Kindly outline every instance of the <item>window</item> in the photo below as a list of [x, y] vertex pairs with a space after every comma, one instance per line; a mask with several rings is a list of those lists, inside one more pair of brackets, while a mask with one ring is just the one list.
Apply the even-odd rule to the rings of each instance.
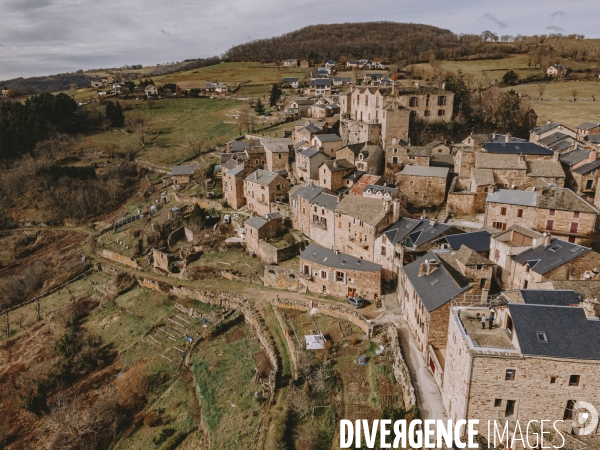
[[519, 218], [523, 217], [523, 209], [518, 209], [517, 212], [517, 217], [519, 217]]
[[578, 223], [576, 222], [572, 222], [570, 225], [570, 233], [572, 233], [574, 234], [578, 232]]
[[340, 282], [344, 282], [345, 280], [345, 273], [337, 271], [335, 273], [335, 281]]
[[445, 110], [438, 110], [438, 116], [444, 116], [445, 114]]
[[502, 403], [502, 399], [495, 399], [494, 402], [494, 407], [501, 407]]
[[338, 228], [342, 228], [342, 222], [338, 222]]
[[580, 212], [577, 211], [573, 213], [573, 218], [579, 218], [580, 216]]
[[552, 216], [555, 215], [555, 211], [554, 209], [550, 209], [548, 214]]
[[500, 215], [501, 215], [505, 216], [507, 213], [507, 208], [505, 207], [501, 207], [500, 210]]
[[418, 101], [418, 97], [411, 97], [409, 101], [409, 106], [412, 107], [418, 107], [419, 103]]
[[394, 156], [393, 158], [392, 156], [392, 162], [393, 164], [397, 164], [398, 162], [398, 157]]
[[327, 273], [326, 271], [321, 270], [320, 273], [320, 278], [325, 279], [327, 279], [328, 278]]
[[511, 417], [513, 416], [515, 412], [515, 408], [516, 402], [515, 400], [507, 400], [506, 405], [505, 417]]
[[445, 106], [447, 102], [446, 96], [439, 96], [438, 99], [438, 106]]
[[550, 384], [556, 384], [557, 377], [550, 377]]
[[586, 183], [586, 190], [591, 190], [593, 187], [593, 181], [594, 181], [592, 178], [591, 180], [587, 180]]
[[428, 110], [425, 110], [424, 112], [424, 116], [426, 117], [430, 116], [430, 112], [432, 111]]
[[569, 384], [567, 384], [571, 387], [579, 386], [580, 380], [580, 375], [571, 375], [569, 379]]
[[554, 220], [547, 220], [546, 227], [547, 230], [552, 231], [553, 229]]
[[513, 381], [515, 380], [516, 370], [514, 369], [507, 369], [505, 375], [505, 381]]
[[542, 331], [537, 331], [536, 333], [538, 341], [542, 343], [548, 343], [548, 339], [546, 333]]
[[387, 247], [383, 246], [381, 248], [381, 256], [386, 256], [386, 248]]
[[393, 151], [393, 153], [398, 153], [398, 148], [394, 148]]
[[563, 418], [563, 420], [569, 420], [573, 418], [573, 410], [575, 402], [574, 400], [568, 400], [564, 413]]

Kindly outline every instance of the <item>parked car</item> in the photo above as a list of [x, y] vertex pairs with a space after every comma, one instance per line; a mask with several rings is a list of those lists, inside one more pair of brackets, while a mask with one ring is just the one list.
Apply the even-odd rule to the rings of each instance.
[[356, 308], [361, 308], [365, 306], [365, 301], [359, 296], [355, 296], [351, 297], [348, 297], [347, 302]]

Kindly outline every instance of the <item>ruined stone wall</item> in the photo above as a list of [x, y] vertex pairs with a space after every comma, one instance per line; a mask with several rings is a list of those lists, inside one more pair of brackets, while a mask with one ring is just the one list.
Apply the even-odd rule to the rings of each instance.
[[306, 291], [306, 284], [307, 278], [297, 270], [272, 266], [265, 266], [263, 280], [264, 285], [267, 287], [271, 287], [293, 291]]
[[286, 260], [294, 258], [298, 253], [298, 249], [296, 245], [292, 245], [284, 248], [278, 248], [271, 244], [263, 240], [258, 240], [256, 245], [250, 250], [254, 252], [260, 260], [267, 264], [278, 264]]
[[298, 379], [298, 354], [300, 350], [295, 336], [293, 332], [285, 321], [279, 309], [276, 305], [272, 305], [273, 307], [274, 314], [278, 322], [283, 334], [287, 346], [289, 350], [290, 356], [292, 362], [294, 374], [294, 379]]
[[131, 258], [115, 252], [109, 251], [111, 250], [101, 249], [99, 253], [102, 257], [136, 269], [141, 270], [141, 268], [137, 262]]
[[398, 331], [393, 324], [389, 324], [387, 331], [388, 340], [391, 354], [393, 358], [392, 369], [397, 382], [400, 383], [403, 396], [404, 406], [407, 411], [416, 406], [416, 399], [414, 387], [411, 380], [411, 374], [404, 360], [399, 343]]
[[444, 201], [446, 194], [447, 182], [447, 178], [421, 176], [403, 175], [400, 173], [397, 177], [397, 187], [408, 196], [408, 202], [414, 207], [427, 207], [439, 205]]
[[269, 386], [271, 389], [271, 393], [273, 393], [275, 388], [276, 375], [279, 370], [279, 366], [275, 344], [272, 337], [266, 327], [263, 320], [257, 312], [248, 304], [247, 304], [242, 307], [242, 311], [246, 322], [250, 325], [254, 332], [257, 336], [265, 351], [273, 368], [269, 375]]
[[477, 213], [477, 194], [469, 191], [465, 191], [455, 192], [450, 191], [448, 195], [447, 203], [448, 211], [454, 214], [463, 215], [472, 215]]

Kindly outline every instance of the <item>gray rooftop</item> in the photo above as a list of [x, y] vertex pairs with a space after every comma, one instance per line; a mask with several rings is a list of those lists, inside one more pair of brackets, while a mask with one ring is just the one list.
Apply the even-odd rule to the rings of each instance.
[[537, 204], [537, 191], [529, 191], [511, 190], [501, 189], [493, 193], [489, 193], [486, 200], [489, 203], [499, 203], [535, 207]]
[[539, 134], [544, 133], [560, 126], [561, 126], [561, 124], [556, 122], [551, 122], [547, 124], [542, 126], [536, 127], [534, 127], [533, 131], [537, 134]]
[[[427, 311], [431, 312], [442, 306], [456, 296], [470, 288], [469, 283], [461, 277], [454, 278], [445, 263], [433, 252], [430, 252], [420, 258], [402, 268], [408, 279], [414, 288]], [[419, 276], [420, 264], [433, 260], [437, 261], [437, 269], [432, 272], [428, 275]]]
[[560, 162], [566, 165], [571, 166], [580, 162], [588, 158], [590, 154], [590, 151], [582, 148], [579, 148], [563, 154], [559, 157]]
[[[600, 321], [587, 319], [583, 308], [539, 305], [515, 304], [508, 305], [521, 353], [525, 355], [529, 355], [575, 359], [600, 360]], [[545, 333], [546, 341], [540, 341], [537, 333]]]
[[569, 306], [581, 303], [582, 300], [581, 295], [572, 290], [553, 290], [531, 289], [523, 289], [519, 291], [525, 304], [563, 306]]
[[380, 192], [383, 194], [389, 193], [387, 194], [392, 195], [396, 192], [397, 188], [386, 186], [382, 186], [370, 184], [367, 184], [363, 189], [363, 193], [370, 191], [371, 194], [376, 194]]
[[173, 166], [172, 169], [172, 174], [173, 176], [182, 175], [193, 175], [195, 170], [195, 166], [191, 165], [185, 165], [181, 166]]
[[260, 140], [265, 150], [273, 153], [289, 153], [289, 149], [293, 144], [291, 138], [277, 138], [273, 139], [266, 139]]
[[399, 175], [418, 176], [443, 178], [447, 178], [449, 172], [449, 168], [445, 167], [432, 167], [428, 166], [406, 165]]
[[560, 162], [556, 161], [540, 160], [535, 160], [527, 162], [527, 176], [534, 177], [562, 178], [565, 178], [566, 176]]
[[476, 152], [476, 167], [479, 169], [494, 169], [526, 170], [527, 168], [525, 160], [518, 154], [497, 154], [481, 152]]
[[324, 187], [318, 185], [310, 184], [303, 187], [295, 187], [293, 191], [289, 193], [290, 198], [302, 198], [305, 200], [310, 201], [325, 189]]
[[322, 135], [317, 135], [316, 138], [320, 140], [322, 142], [335, 142], [343, 140], [337, 135], [335, 134], [320, 134]]
[[314, 205], [322, 207], [330, 211], [334, 211], [338, 204], [339, 204], [338, 197], [335, 195], [330, 194], [325, 192], [321, 192], [316, 196], [309, 201], [311, 205]]
[[383, 202], [379, 199], [351, 195], [343, 198], [339, 203], [335, 210], [336, 213], [343, 214], [353, 217], [363, 222], [372, 226], [375, 226], [380, 223], [387, 214]]
[[404, 239], [408, 238], [410, 242], [405, 243], [410, 247], [417, 247], [425, 243], [430, 242], [438, 237], [453, 227], [446, 224], [425, 219], [415, 219], [404, 217], [389, 227], [383, 232], [391, 243], [395, 244], [401, 242], [404, 244]]
[[486, 231], [479, 231], [475, 232], [465, 233], [445, 236], [444, 238], [453, 250], [459, 250], [462, 245], [466, 246], [476, 252], [480, 252], [489, 251], [490, 247], [490, 234]]
[[576, 127], [576, 129], [579, 129], [587, 131], [591, 130], [595, 128], [600, 127], [600, 123], [596, 122], [584, 122]]
[[507, 143], [503, 142], [504, 143], [485, 143], [484, 146], [488, 153], [505, 154], [542, 155], [553, 155], [554, 151], [532, 142], [511, 142]]
[[267, 171], [262, 169], [257, 169], [256, 171], [248, 175], [245, 179], [245, 181], [253, 182], [262, 185], [267, 186], [271, 184], [279, 175], [279, 173]]
[[311, 148], [306, 148], [299, 151], [298, 150], [298, 154], [308, 158], [310, 158], [320, 153], [321, 153], [326, 156], [328, 156], [319, 150]]
[[531, 270], [542, 275], [586, 253], [592, 249], [555, 238], [552, 238], [548, 246], [544, 245], [534, 248], [529, 249], [518, 255], [513, 256], [512, 259], [519, 264], [523, 265], [527, 262]]
[[301, 253], [300, 258], [320, 265], [338, 269], [342, 269], [366, 272], [377, 272], [381, 271], [381, 266], [377, 264], [346, 254], [334, 251], [312, 243]]
[[484, 186], [491, 185], [495, 184], [494, 175], [492, 169], [482, 169], [472, 168], [472, 176], [476, 185], [479, 186]]
[[600, 159], [589, 163], [585, 164], [572, 171], [574, 173], [580, 174], [582, 175], [587, 173], [600, 167]]
[[265, 218], [261, 216], [255, 216], [250, 218], [249, 218], [243, 223], [248, 226], [257, 229], [259, 229], [265, 225], [269, 222], [268, 219]]

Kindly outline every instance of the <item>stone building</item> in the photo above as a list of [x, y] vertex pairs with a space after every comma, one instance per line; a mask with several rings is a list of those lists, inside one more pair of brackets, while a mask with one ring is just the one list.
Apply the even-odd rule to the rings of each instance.
[[320, 186], [308, 185], [307, 186], [294, 189], [290, 194], [292, 226], [299, 231], [318, 244], [327, 248], [333, 248], [335, 244], [335, 216], [334, 211], [338, 204], [338, 198], [330, 191]]
[[485, 304], [492, 273], [493, 263], [465, 246], [453, 254], [450, 250], [440, 250], [428, 253], [412, 263], [402, 267], [400, 274], [398, 290], [398, 298], [403, 314], [414, 337], [418, 348], [425, 362], [431, 366], [434, 374], [445, 365], [450, 307], [454, 304]]
[[246, 247], [250, 254], [256, 255], [263, 261], [269, 264], [276, 264], [280, 262], [277, 256], [277, 248], [267, 243], [265, 240], [275, 238], [281, 235], [283, 231], [283, 218], [279, 212], [275, 212], [262, 216], [256, 216], [248, 218], [244, 223]]
[[529, 140], [531, 142], [536, 143], [545, 138], [555, 133], [559, 132], [567, 135], [575, 139], [577, 136], [576, 132], [560, 124], [560, 123], [548, 121], [546, 125], [535, 127], [533, 129], [530, 133]]
[[591, 152], [589, 159], [595, 159], [593, 161], [573, 169], [570, 173], [570, 182], [569, 186], [579, 195], [589, 202], [597, 206], [600, 206], [600, 191], [598, 188], [598, 179], [600, 164], [600, 160], [596, 160], [596, 152]]
[[296, 158], [295, 169], [297, 178], [302, 181], [307, 182], [311, 180], [319, 181], [319, 168], [331, 158], [323, 152], [312, 148], [303, 148], [296, 151]]
[[419, 119], [429, 122], [445, 121], [450, 121], [452, 118], [454, 99], [454, 94], [446, 90], [434, 87], [422, 86], [417, 84], [412, 87], [398, 87], [396, 92], [399, 105], [411, 111], [411, 115]]
[[374, 247], [374, 261], [382, 266], [382, 277], [389, 282], [396, 282], [400, 268], [437, 247], [437, 241], [442, 237], [462, 232], [449, 225], [425, 219], [414, 219], [407, 217], [403, 217], [376, 236]]
[[[363, 192], [367, 186], [383, 185], [384, 184], [383, 180], [381, 176], [377, 175], [364, 174], [360, 178], [349, 191], [347, 195], [355, 195], [364, 196]], [[388, 198], [391, 199], [391, 194]], [[394, 193], [396, 188], [391, 188], [394, 189]]]
[[350, 144], [337, 151], [335, 155], [336, 159], [346, 159], [356, 166], [357, 169], [367, 174], [378, 175], [383, 174], [384, 164], [384, 151], [377, 145], [373, 145], [366, 143], [362, 143], [358, 144]]
[[266, 164], [266, 154], [264, 149], [261, 144], [261, 146], [254, 146], [248, 147], [244, 150], [245, 160], [244, 164], [248, 167], [251, 167], [259, 169], [263, 169]]
[[195, 167], [191, 165], [182, 165], [178, 166], [173, 166], [171, 173], [171, 178], [174, 185], [185, 185], [190, 183], [190, 180], [193, 175], [195, 171]]
[[292, 146], [292, 140], [288, 138], [281, 138], [277, 139], [266, 139], [260, 140], [265, 153], [266, 170], [273, 172], [280, 172], [288, 169], [288, 162], [290, 155], [290, 149]]
[[244, 194], [247, 204], [249, 210], [255, 212], [259, 215], [265, 215], [271, 213], [271, 203], [280, 202], [284, 202], [288, 199], [289, 181], [277, 173], [258, 169], [247, 176], [244, 180]]
[[342, 188], [351, 188], [351, 181], [345, 178], [356, 170], [356, 167], [349, 161], [345, 159], [334, 159], [336, 160], [326, 161], [319, 169], [319, 184], [324, 187], [334, 192], [336, 192]]
[[374, 301], [379, 299], [381, 295], [381, 267], [374, 263], [335, 250], [331, 250], [314, 244], [310, 244], [300, 255], [300, 271], [310, 279], [305, 283], [309, 292], [332, 295], [337, 297], [360, 296], [364, 299]]
[[566, 175], [565, 186], [570, 188], [579, 195], [583, 197], [583, 193], [581, 190], [585, 187], [585, 183], [581, 186], [581, 182], [577, 183], [573, 180], [572, 172], [579, 167], [595, 162], [597, 158], [597, 152], [578, 147], [570, 151], [561, 154], [558, 161], [560, 162]]
[[247, 176], [256, 170], [251, 167], [247, 167], [243, 164], [239, 164], [222, 175], [222, 181], [224, 197], [229, 206], [235, 209], [238, 209], [246, 205], [246, 200], [244, 192], [244, 181]]
[[[600, 331], [600, 321], [584, 306], [572, 306], [563, 304], [509, 304], [503, 307], [497, 307], [493, 329], [481, 329], [480, 314], [489, 315], [489, 309], [455, 306], [450, 311], [445, 365], [437, 377], [448, 418], [454, 421], [476, 419], [481, 423], [492, 421], [508, 422], [508, 438], [512, 439], [518, 420], [523, 428], [523, 435], [529, 421], [547, 420], [545, 428], [551, 428], [554, 423], [569, 441], [572, 427], [573, 409], [577, 400], [583, 400], [600, 409], [600, 391], [596, 388], [600, 382], [600, 347], [580, 343], [595, 341]], [[554, 444], [549, 442], [552, 436], [546, 433], [544, 447], [560, 447], [562, 438], [555, 433]], [[515, 441], [515, 448], [522, 448], [522, 441]], [[576, 448], [583, 444], [578, 439]]]
[[483, 144], [483, 149], [488, 153], [502, 155], [524, 155], [526, 161], [530, 161], [539, 159], [552, 160], [555, 158], [555, 152], [548, 148], [533, 142], [504, 142], [500, 143], [496, 142], [487, 142]]
[[400, 206], [399, 201], [381, 201], [377, 199], [355, 196], [346, 196], [339, 203], [335, 209], [335, 249], [374, 262], [374, 246], [376, 237], [391, 224], [399, 220]]
[[312, 146], [312, 141], [315, 135], [328, 134], [329, 128], [326, 121], [319, 121], [313, 122], [306, 120], [300, 120], [295, 123], [292, 138], [294, 145], [301, 143], [308, 143], [308, 146]]
[[589, 244], [596, 233], [598, 215], [600, 211], [577, 195], [569, 189], [548, 184], [544, 187], [530, 191], [502, 190], [489, 194], [487, 199], [484, 223], [497, 229], [504, 230], [514, 224], [520, 224], [526, 227], [542, 232], [550, 232], [557, 237], [571, 242]]
[[408, 196], [408, 202], [411, 206], [416, 208], [436, 206], [444, 202], [448, 186], [449, 176], [449, 169], [444, 167], [428, 167], [412, 165], [406, 165], [402, 171], [397, 174], [397, 187]]
[[316, 149], [322, 151], [331, 158], [335, 157], [338, 150], [342, 148], [342, 141], [340, 137], [334, 134], [318, 134], [313, 137], [311, 141], [311, 146]]

